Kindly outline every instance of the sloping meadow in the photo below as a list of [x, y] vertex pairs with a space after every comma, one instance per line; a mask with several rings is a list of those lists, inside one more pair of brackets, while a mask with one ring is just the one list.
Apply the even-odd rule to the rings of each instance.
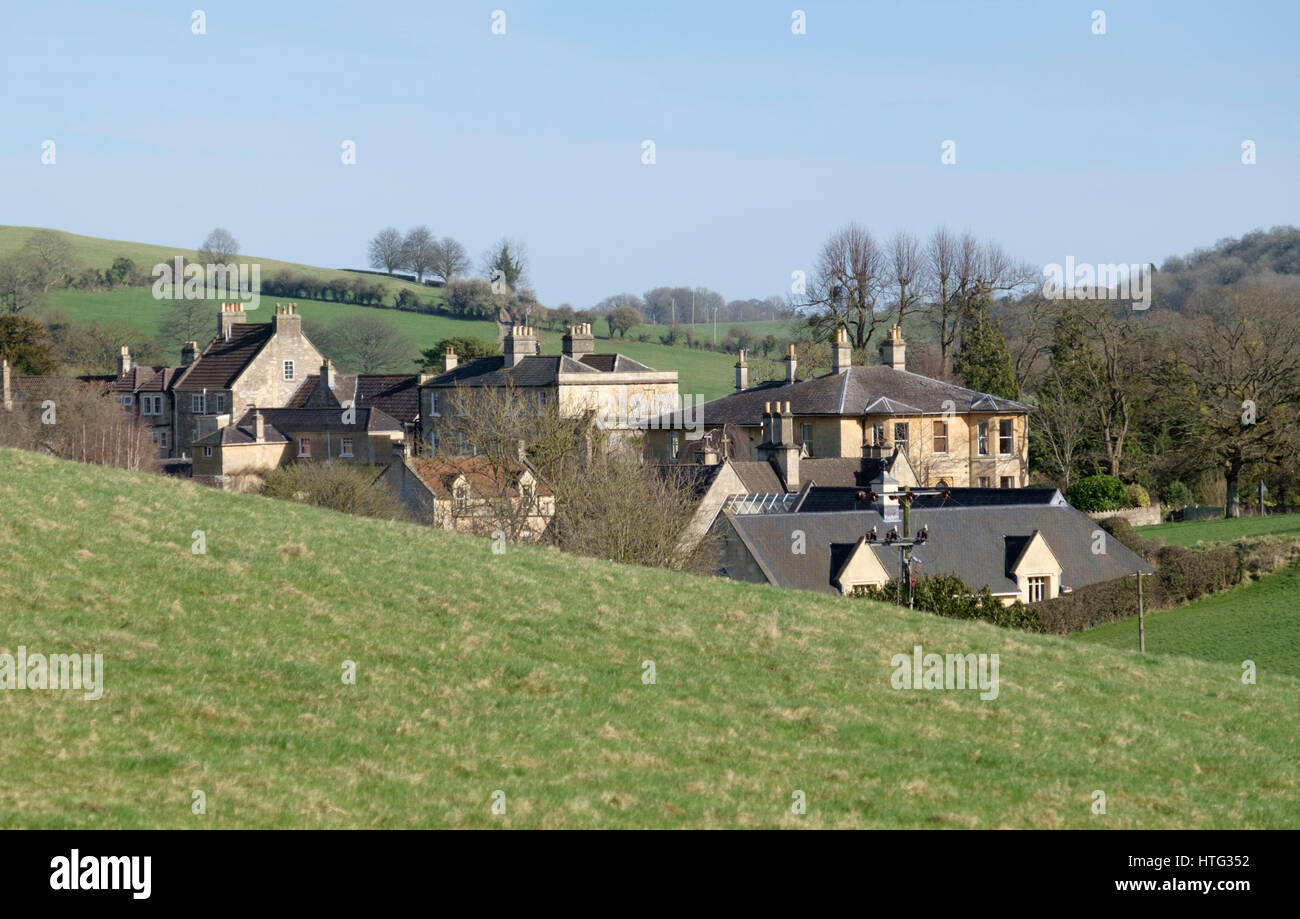
[[[567, 556], [551, 549], [506, 547], [416, 526], [354, 518], [289, 502], [219, 493], [185, 482], [58, 461], [0, 449], [0, 670], [19, 654], [102, 654], [102, 694], [11, 686], [0, 691], [0, 827], [1178, 827], [1297, 826], [1300, 679], [1264, 671], [1249, 685], [1238, 666], [1132, 653], [913, 613], [864, 601], [792, 592]], [[996, 691], [956, 687], [928, 664], [929, 654], [996, 656]], [[922, 660], [926, 674], [900, 671]]]

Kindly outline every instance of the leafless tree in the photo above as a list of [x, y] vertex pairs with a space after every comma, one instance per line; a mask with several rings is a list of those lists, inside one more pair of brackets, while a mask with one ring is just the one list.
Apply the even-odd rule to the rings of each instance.
[[458, 276], [466, 274], [472, 267], [471, 260], [464, 246], [452, 237], [443, 237], [437, 244], [434, 261], [431, 267], [431, 273], [445, 282], [449, 282]]
[[888, 282], [889, 271], [884, 251], [869, 232], [858, 224], [852, 223], [837, 231], [824, 243], [809, 282], [803, 306], [811, 309], [806, 317], [808, 327], [816, 337], [828, 340], [839, 327], [846, 327], [851, 345], [856, 349], [865, 349], [879, 326], [890, 321], [887, 312], [877, 312], [878, 302]]
[[899, 231], [892, 239], [890, 244], [891, 260], [891, 280], [897, 293], [897, 322], [901, 325], [906, 314], [920, 302], [923, 292], [921, 286], [921, 278], [923, 263], [920, 246], [916, 238], [906, 231]]
[[1033, 436], [1040, 444], [1042, 454], [1061, 489], [1068, 489], [1072, 483], [1073, 471], [1086, 440], [1091, 414], [1087, 406], [1073, 399], [1060, 386], [1046, 389], [1039, 399], [1039, 410], [1033, 417]]
[[198, 252], [199, 260], [208, 264], [228, 264], [239, 252], [239, 245], [237, 241], [226, 229], [218, 227], [212, 231], [204, 241]]
[[64, 284], [75, 268], [76, 262], [71, 244], [63, 234], [49, 230], [41, 230], [32, 234], [25, 243], [22, 251], [30, 257], [36, 270], [33, 280], [41, 285], [42, 292], [48, 292], [51, 287]]
[[404, 236], [395, 228], [389, 227], [380, 231], [370, 242], [368, 246], [369, 263], [372, 268], [385, 270], [390, 276], [397, 270], [405, 266], [405, 247]]
[[414, 272], [418, 282], [423, 283], [424, 276], [434, 268], [438, 257], [438, 243], [436, 238], [427, 226], [421, 225], [410, 230], [404, 239], [403, 245], [404, 257], [402, 266]]

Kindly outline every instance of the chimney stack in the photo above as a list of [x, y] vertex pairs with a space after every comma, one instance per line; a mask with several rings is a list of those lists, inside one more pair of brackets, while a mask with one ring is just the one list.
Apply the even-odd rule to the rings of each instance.
[[320, 382], [329, 390], [333, 390], [335, 383], [335, 372], [331, 361], [328, 358], [324, 359], [320, 369]]
[[188, 366], [194, 363], [198, 356], [199, 351], [197, 342], [192, 340], [184, 343], [181, 353], [181, 366]]
[[254, 410], [253, 417], [253, 425], [255, 442], [260, 444], [265, 441], [265, 428], [264, 417], [260, 410]]
[[786, 383], [788, 384], [796, 382], [796, 373], [797, 363], [794, 344], [789, 344], [788, 353], [784, 359], [786, 366]]
[[789, 401], [783, 403], [778, 401], [773, 409], [773, 403], [766, 403], [763, 418], [764, 440], [758, 447], [759, 459], [773, 464], [785, 484], [787, 491], [797, 491], [800, 485], [799, 466], [801, 447], [794, 440], [794, 418]]
[[13, 408], [11, 385], [11, 368], [7, 359], [0, 359], [0, 391], [2, 391], [2, 402], [4, 411], [9, 411]]
[[446, 346], [442, 361], [442, 370], [444, 374], [455, 369], [458, 365], [458, 357], [452, 346]]
[[244, 323], [246, 318], [241, 301], [232, 303], [222, 303], [219, 318], [218, 335], [228, 341], [230, 337], [230, 327], [237, 323]]
[[569, 328], [562, 338], [562, 353], [566, 356], [576, 360], [581, 360], [583, 356], [594, 352], [594, 337], [590, 324], [579, 324]]
[[739, 359], [735, 365], [736, 377], [736, 390], [740, 391], [748, 388], [748, 366], [745, 359], [745, 349], [739, 349]]
[[[301, 316], [297, 313], [296, 303], [277, 304], [272, 319], [272, 335], [278, 335], [283, 333], [295, 336], [301, 336]], [[242, 305], [236, 303], [240, 308], [242, 312]]]
[[128, 346], [121, 346], [117, 362], [118, 376], [120, 377], [130, 372], [132, 368], [132, 358]]
[[905, 343], [901, 335], [901, 326], [895, 325], [889, 329], [889, 337], [881, 346], [881, 352], [882, 364], [889, 366], [896, 370], [905, 370]]
[[832, 373], [837, 374], [847, 372], [851, 365], [851, 348], [848, 341], [847, 332], [843, 327], [836, 330], [836, 335], [832, 347]]
[[538, 355], [538, 341], [535, 331], [531, 326], [512, 326], [504, 341], [505, 368], [510, 369], [514, 367], [525, 357]]

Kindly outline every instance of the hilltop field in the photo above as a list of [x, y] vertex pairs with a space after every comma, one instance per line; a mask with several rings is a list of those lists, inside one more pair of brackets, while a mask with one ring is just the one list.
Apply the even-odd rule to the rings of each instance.
[[[0, 827], [1292, 827], [1299, 826], [1300, 680], [1261, 665], [1258, 685], [1242, 685], [1239, 666], [1009, 631], [844, 598], [793, 592], [569, 556], [538, 546], [493, 553], [489, 541], [206, 489], [192, 483], [0, 451], [0, 653], [103, 653], [104, 698], [85, 702], [80, 692], [0, 691], [7, 740], [0, 748]], [[1000, 655], [1000, 693], [987, 702], [974, 690], [894, 690], [892, 658], [919, 645], [927, 652]], [[206, 794], [206, 815], [190, 812], [195, 790]], [[1106, 793], [1106, 814], [1092, 813], [1096, 791]], [[342, 681], [346, 661], [356, 662], [356, 684]], [[806, 795], [807, 813], [791, 812], [795, 793]]]

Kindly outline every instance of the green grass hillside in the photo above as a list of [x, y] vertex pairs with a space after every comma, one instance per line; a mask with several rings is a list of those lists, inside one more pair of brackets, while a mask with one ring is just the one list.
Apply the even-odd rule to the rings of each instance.
[[[1183, 606], [1154, 613], [1145, 618], [1146, 646], [1149, 653], [1185, 655], [1201, 659], [1226, 662], [1240, 667], [1244, 660], [1253, 660], [1262, 674], [1284, 673], [1300, 677], [1300, 566], [1293, 566], [1227, 592], [1204, 597]], [[1075, 639], [1121, 648], [1137, 647], [1137, 623], [1135, 619], [1108, 624], [1076, 634]]]
[[1300, 538], [1300, 513], [1252, 518], [1231, 518], [1161, 524], [1141, 527], [1137, 533], [1144, 538], [1159, 538], [1170, 544], [1192, 547], [1202, 541], [1207, 543], [1230, 542], [1237, 539], [1276, 534]]
[[[488, 541], [205, 489], [190, 483], [63, 462], [0, 449], [0, 652], [102, 652], [107, 683], [102, 700], [87, 703], [79, 692], [0, 691], [6, 741], [0, 748], [0, 827], [1293, 827], [1299, 825], [1300, 680], [1272, 674], [1243, 687], [1236, 666], [1131, 653], [841, 599], [606, 563], [533, 547], [493, 554]], [[971, 691], [901, 691], [890, 688], [891, 658], [921, 643], [927, 652], [1000, 654], [1000, 696], [987, 702]], [[191, 814], [192, 791], [206, 792], [207, 815]], [[340, 680], [345, 659], [357, 663], [356, 685]], [[1092, 815], [1093, 791], [1107, 795], [1107, 814]], [[807, 814], [790, 812], [795, 791], [806, 793]], [[505, 792], [506, 814], [490, 813], [495, 791]], [[206, 536], [206, 555], [191, 552], [196, 529]], [[657, 682], [642, 683], [644, 661], [655, 662]]]

